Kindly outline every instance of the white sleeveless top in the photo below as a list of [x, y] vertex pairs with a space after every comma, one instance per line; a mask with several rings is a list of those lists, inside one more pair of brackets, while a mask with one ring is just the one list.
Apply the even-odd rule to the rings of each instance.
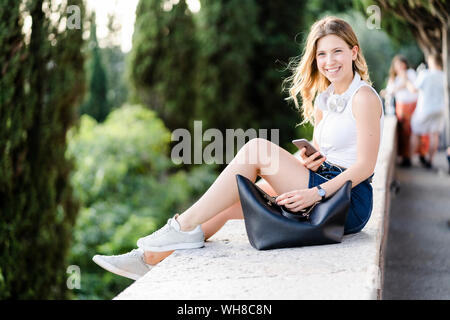
[[[322, 110], [323, 115], [322, 119], [314, 129], [314, 137], [320, 149], [320, 152], [326, 156], [328, 162], [346, 168], [348, 168], [356, 162], [357, 158], [357, 135], [356, 122], [352, 110], [352, 103], [354, 95], [361, 86], [369, 86], [375, 93], [379, 99], [382, 107], [382, 101], [375, 89], [362, 79], [356, 71], [354, 77], [348, 89], [342, 95], [334, 94], [334, 87], [331, 83], [328, 88], [317, 96], [314, 103], [314, 108], [318, 108]], [[380, 147], [382, 138], [384, 119], [384, 113], [382, 109], [380, 121]]]

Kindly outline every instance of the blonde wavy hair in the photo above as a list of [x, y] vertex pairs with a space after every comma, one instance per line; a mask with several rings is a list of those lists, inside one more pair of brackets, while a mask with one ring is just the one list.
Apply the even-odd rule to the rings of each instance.
[[[320, 73], [317, 67], [316, 57], [317, 43], [320, 38], [332, 34], [338, 36], [342, 39], [352, 48], [356, 45], [358, 48], [357, 58], [353, 63], [353, 71], [359, 73], [360, 77], [371, 85], [367, 65], [357, 38], [351, 26], [345, 21], [339, 18], [332, 16], [327, 16], [314, 23], [311, 27], [301, 58], [297, 57], [290, 60], [287, 68], [294, 73], [283, 81], [283, 90], [286, 90], [286, 85], [289, 85], [288, 91], [289, 95], [285, 100], [293, 100], [297, 109], [302, 112], [303, 120], [299, 125], [309, 122], [314, 125], [314, 109], [313, 102], [317, 94], [323, 91], [330, 85], [330, 81]], [[298, 97], [299, 93], [302, 99], [302, 109], [300, 106]]]

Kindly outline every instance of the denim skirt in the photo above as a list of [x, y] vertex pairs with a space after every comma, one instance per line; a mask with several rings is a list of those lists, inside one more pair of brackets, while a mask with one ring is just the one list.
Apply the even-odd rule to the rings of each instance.
[[[370, 218], [373, 207], [373, 189], [371, 183], [373, 174], [368, 178], [351, 189], [351, 202], [344, 229], [344, 234], [356, 233], [362, 230]], [[330, 163], [325, 161], [322, 165], [316, 172], [309, 170], [309, 188], [312, 188], [325, 182], [335, 177], [344, 171], [345, 169], [336, 166]]]

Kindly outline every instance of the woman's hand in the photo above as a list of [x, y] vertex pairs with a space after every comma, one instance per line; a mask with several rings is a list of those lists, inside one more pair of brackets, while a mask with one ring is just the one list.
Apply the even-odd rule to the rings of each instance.
[[312, 205], [317, 202], [321, 200], [321, 196], [318, 193], [318, 189], [315, 187], [311, 188], [291, 191], [280, 195], [276, 198], [277, 205], [283, 205], [291, 211], [293, 212], [297, 212]]
[[315, 172], [316, 172], [322, 163], [326, 161], [326, 157], [323, 155], [318, 151], [310, 156], [309, 157], [305, 155], [306, 149], [304, 146], [300, 151], [299, 153], [302, 162], [305, 167]]

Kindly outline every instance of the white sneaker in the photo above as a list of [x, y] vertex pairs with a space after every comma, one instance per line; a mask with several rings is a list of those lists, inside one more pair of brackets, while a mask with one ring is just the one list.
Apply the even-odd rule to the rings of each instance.
[[176, 214], [173, 218], [169, 218], [165, 226], [151, 234], [145, 237], [138, 239], [137, 244], [138, 247], [146, 251], [160, 252], [181, 249], [190, 249], [204, 247], [204, 234], [199, 224], [194, 230], [185, 232], [180, 230], [180, 226], [177, 220], [178, 214]]
[[148, 272], [153, 266], [146, 264], [143, 257], [143, 250], [139, 249], [135, 249], [125, 254], [112, 256], [100, 255], [95, 255], [92, 260], [97, 264], [108, 271], [113, 273], [133, 280], [137, 280]]

